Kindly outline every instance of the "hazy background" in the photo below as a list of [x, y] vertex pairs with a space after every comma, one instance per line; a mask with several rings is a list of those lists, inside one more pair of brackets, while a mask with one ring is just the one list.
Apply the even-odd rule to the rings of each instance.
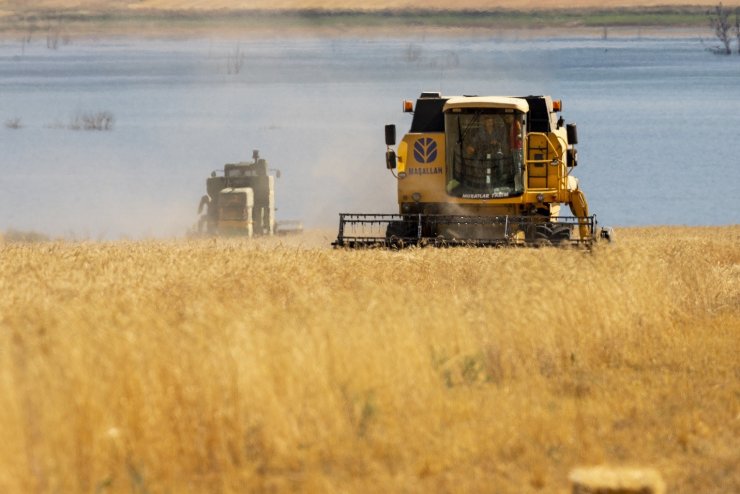
[[[0, 123], [20, 118], [20, 129], [0, 128], [0, 231], [15, 228], [74, 238], [102, 238], [182, 236], [197, 220], [196, 209], [210, 172], [228, 162], [250, 159], [253, 148], [283, 173], [277, 184], [278, 219], [303, 219], [307, 227], [336, 226], [338, 212], [396, 212], [395, 180], [384, 167], [383, 124], [397, 123], [401, 135], [409, 126], [410, 116], [401, 113], [401, 99], [417, 97], [422, 90], [438, 90], [446, 94], [512, 95], [547, 94], [563, 99], [565, 120], [578, 123], [580, 166], [575, 170], [601, 223], [615, 226], [657, 224], [710, 225], [736, 223], [740, 220], [736, 186], [739, 180], [740, 57], [714, 57], [698, 39], [550, 39], [529, 40], [421, 36], [392, 39], [337, 38], [144, 40], [126, 39], [77, 40], [50, 51], [42, 39], [25, 46], [9, 39], [0, 43]], [[108, 111], [116, 118], [112, 131], [74, 131], [65, 127], [77, 114]], [[238, 74], [228, 73], [238, 47], [244, 62]]]

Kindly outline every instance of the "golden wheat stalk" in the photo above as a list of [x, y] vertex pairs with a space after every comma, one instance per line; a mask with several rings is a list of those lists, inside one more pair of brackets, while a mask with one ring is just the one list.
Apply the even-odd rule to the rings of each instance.
[[156, 241], [100, 243], [49, 242], [0, 244], [0, 489], [4, 492], [565, 492], [568, 472], [574, 465], [602, 463], [644, 465], [659, 469], [672, 493], [740, 491], [738, 461], [740, 285], [740, 226], [718, 228], [660, 228], [620, 230], [620, 243], [588, 253], [575, 250], [414, 249], [400, 252], [330, 250], [327, 235], [246, 243], [236, 240]]

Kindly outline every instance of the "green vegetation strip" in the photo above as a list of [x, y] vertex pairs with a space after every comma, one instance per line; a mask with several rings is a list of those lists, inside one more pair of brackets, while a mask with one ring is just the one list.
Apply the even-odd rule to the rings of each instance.
[[117, 11], [101, 13], [70, 10], [51, 10], [11, 15], [0, 19], [0, 32], [22, 31], [31, 28], [43, 29], [52, 23], [82, 27], [89, 26], [132, 28], [165, 24], [172, 27], [302, 28], [403, 27], [474, 28], [519, 28], [629, 26], [656, 27], [695, 27], [707, 25], [707, 10], [702, 7], [658, 7], [654, 8], [584, 9], [520, 11], [499, 9], [484, 11], [465, 10], [459, 11], [435, 11], [413, 10], [364, 12], [357, 11], [301, 10], [287, 12], [269, 11], [223, 11], [201, 12], [179, 11], [144, 11], [133, 13], [129, 11]]

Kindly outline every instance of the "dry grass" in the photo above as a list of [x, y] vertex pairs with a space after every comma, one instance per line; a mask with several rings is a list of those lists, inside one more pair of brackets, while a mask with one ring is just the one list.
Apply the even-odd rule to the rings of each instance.
[[116, 243], [0, 243], [0, 492], [498, 492], [502, 493], [567, 492], [567, 472], [576, 465], [604, 463], [652, 467], [661, 472], [672, 494], [740, 492], [740, 361], [740, 226], [717, 228], [655, 228], [620, 230], [619, 244], [590, 253], [566, 250], [488, 250], [332, 251], [310, 238], [250, 243], [228, 240]]

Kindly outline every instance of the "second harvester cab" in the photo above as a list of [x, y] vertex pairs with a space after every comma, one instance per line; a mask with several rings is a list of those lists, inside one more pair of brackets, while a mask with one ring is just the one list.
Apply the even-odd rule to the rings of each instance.
[[[361, 246], [381, 243], [390, 246], [417, 245], [507, 245], [591, 244], [599, 238], [610, 238], [611, 230], [597, 230], [595, 217], [589, 213], [587, 201], [578, 181], [571, 173], [577, 164], [575, 124], [566, 124], [558, 114], [562, 108], [561, 102], [548, 96], [503, 97], [443, 96], [438, 93], [422, 93], [415, 106], [411, 101], [404, 101], [404, 111], [413, 112], [411, 127], [401, 140], [396, 152], [390, 147], [396, 144], [396, 125], [386, 125], [386, 165], [397, 176], [399, 214], [341, 214], [337, 246]], [[562, 204], [569, 206], [572, 216], [561, 215]]]

